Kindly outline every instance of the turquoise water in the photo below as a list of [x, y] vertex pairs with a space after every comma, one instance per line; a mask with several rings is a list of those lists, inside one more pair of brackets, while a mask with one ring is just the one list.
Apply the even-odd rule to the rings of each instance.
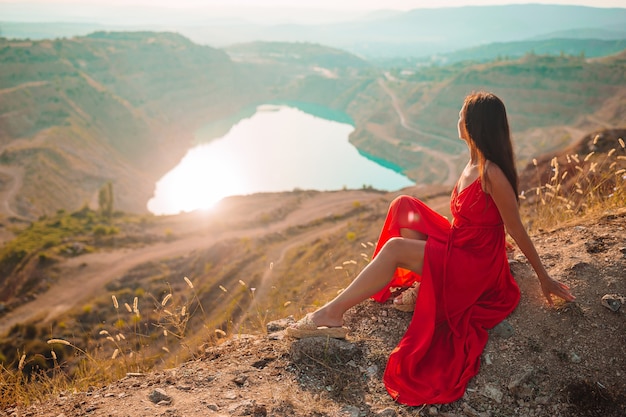
[[214, 139], [215, 123], [197, 131], [196, 138], [198, 145], [189, 150], [178, 165], [157, 182], [154, 196], [148, 203], [148, 209], [156, 215], [171, 214], [209, 208], [225, 197], [233, 195], [244, 195], [261, 192], [291, 191], [295, 189], [335, 190], [344, 189], [356, 189], [370, 186], [376, 189], [394, 191], [414, 184], [410, 180], [398, 172], [396, 167], [383, 161], [377, 161], [360, 152], [347, 140], [354, 128], [351, 119], [345, 115], [319, 106], [312, 107], [273, 104], [259, 106], [248, 112], [221, 137]]

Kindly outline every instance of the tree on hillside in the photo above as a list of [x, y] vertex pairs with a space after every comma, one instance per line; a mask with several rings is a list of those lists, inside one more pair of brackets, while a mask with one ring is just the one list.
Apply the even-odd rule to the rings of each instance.
[[99, 205], [99, 209], [102, 215], [108, 218], [112, 216], [113, 210], [113, 200], [114, 202], [113, 193], [113, 186], [111, 181], [109, 181], [100, 188], [99, 193], [98, 199]]

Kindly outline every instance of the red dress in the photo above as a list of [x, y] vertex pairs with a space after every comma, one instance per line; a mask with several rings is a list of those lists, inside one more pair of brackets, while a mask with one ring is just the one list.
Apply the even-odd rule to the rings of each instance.
[[421, 275], [399, 268], [388, 286], [372, 297], [382, 303], [390, 297], [390, 287], [407, 286], [416, 281], [421, 282], [411, 323], [402, 339], [390, 355], [383, 379], [388, 392], [398, 402], [413, 406], [453, 402], [462, 397], [468, 382], [479, 372], [480, 358], [488, 339], [487, 329], [492, 328], [508, 316], [518, 304], [520, 291], [510, 272], [505, 246], [505, 231], [500, 214], [492, 198], [482, 190], [480, 177], [459, 193], [455, 186], [451, 198], [452, 223], [417, 199], [402, 195], [392, 202], [374, 254], [374, 257], [387, 240], [400, 235], [400, 228], [408, 228], [420, 231], [428, 236], [425, 248], [424, 266]]

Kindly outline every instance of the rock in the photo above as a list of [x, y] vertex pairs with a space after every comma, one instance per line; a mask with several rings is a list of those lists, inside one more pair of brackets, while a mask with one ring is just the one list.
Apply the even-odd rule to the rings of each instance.
[[626, 297], [622, 296], [618, 294], [607, 294], [602, 297], [601, 302], [602, 305], [614, 312], [616, 312], [620, 309], [621, 305], [626, 302]]
[[374, 365], [369, 366], [365, 371], [366, 375], [371, 378], [377, 377], [376, 376], [378, 372], [378, 366], [374, 364]]
[[259, 404], [255, 404], [253, 407], [252, 412], [252, 416], [255, 417], [263, 417], [267, 416], [267, 410], [265, 405]]
[[172, 399], [169, 395], [166, 394], [165, 390], [164, 390], [160, 388], [155, 388], [148, 396], [151, 402], [158, 404], [162, 402], [163, 401], [170, 403], [171, 403]]
[[256, 417], [263, 417], [267, 416], [267, 411], [266, 406], [261, 404], [257, 404], [255, 400], [245, 400], [241, 402], [231, 405], [228, 409], [229, 415], [240, 415]]
[[248, 376], [243, 374], [239, 374], [241, 375], [237, 375], [233, 380], [233, 382], [239, 386], [243, 386], [246, 382], [248, 380]]
[[378, 417], [396, 417], [397, 415], [396, 411], [394, 409], [390, 408], [387, 408], [380, 411], [375, 415]]
[[497, 403], [501, 403], [503, 396], [503, 392], [496, 387], [488, 384], [483, 387], [483, 388], [481, 392], [485, 397], [495, 400]]
[[468, 403], [464, 402], [462, 405], [462, 409], [465, 414], [469, 417], [488, 417], [488, 414], [479, 412], [470, 406]]
[[361, 356], [363, 354], [357, 346], [345, 340], [322, 337], [312, 337], [297, 340], [292, 344], [290, 350], [290, 356], [293, 362], [300, 362], [311, 359], [327, 363], [329, 358], [345, 359], [342, 363], [347, 363], [353, 358]]
[[514, 259], [520, 263], [521, 264], [525, 264], [526, 260], [525, 255], [521, 254], [517, 254]]
[[282, 331], [291, 324], [296, 322], [295, 321], [292, 315], [288, 317], [268, 322], [266, 325], [266, 327], [268, 334], [273, 334], [271, 333]]
[[534, 372], [534, 368], [530, 368], [521, 373], [513, 376], [507, 387], [512, 394], [517, 398], [529, 398], [532, 394], [532, 388], [525, 383], [533, 376]]
[[511, 324], [508, 321], [504, 320], [503, 321], [494, 327], [490, 332], [494, 335], [505, 339], [509, 338], [514, 335], [515, 331]]
[[274, 332], [268, 334], [267, 337], [270, 340], [282, 340], [285, 338], [284, 331], [283, 330]]
[[254, 368], [261, 369], [265, 368], [267, 365], [269, 363], [275, 360], [276, 358], [277, 357], [270, 356], [269, 357], [265, 357], [259, 360], [254, 362], [252, 365]]
[[239, 415], [251, 415], [253, 412], [256, 403], [252, 400], [245, 400], [241, 402], [231, 405], [228, 409], [229, 415], [233, 415], [236, 410]]
[[224, 393], [222, 397], [225, 398], [223, 399], [233, 400], [238, 398], [238, 394], [236, 392], [232, 391], [228, 391]]
[[585, 247], [587, 252], [590, 253], [598, 253], [602, 252], [606, 250], [606, 246], [602, 239], [592, 239], [590, 240], [585, 242]]
[[237, 341], [253, 341], [259, 338], [257, 336], [253, 334], [234, 334], [231, 336], [232, 340], [226, 343]]
[[539, 396], [535, 398], [535, 402], [540, 405], [546, 405], [550, 403], [550, 397], [548, 396]]
[[361, 411], [358, 407], [349, 405], [345, 406], [341, 409], [341, 416], [344, 417], [360, 417], [361, 413]]
[[570, 352], [569, 358], [572, 363], [580, 363], [582, 360], [580, 356], [575, 352]]

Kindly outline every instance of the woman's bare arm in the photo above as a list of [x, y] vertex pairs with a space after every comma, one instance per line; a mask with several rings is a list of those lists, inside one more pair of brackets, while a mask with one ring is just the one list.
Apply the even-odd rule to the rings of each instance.
[[500, 213], [507, 231], [524, 254], [538, 276], [543, 294], [549, 304], [553, 306], [552, 294], [567, 301], [572, 301], [576, 298], [570, 292], [569, 287], [550, 277], [542, 263], [534, 245], [531, 240], [520, 218], [516, 196], [508, 180], [502, 171], [497, 165], [490, 163], [487, 167], [486, 173], [487, 177], [486, 191], [491, 195]]

